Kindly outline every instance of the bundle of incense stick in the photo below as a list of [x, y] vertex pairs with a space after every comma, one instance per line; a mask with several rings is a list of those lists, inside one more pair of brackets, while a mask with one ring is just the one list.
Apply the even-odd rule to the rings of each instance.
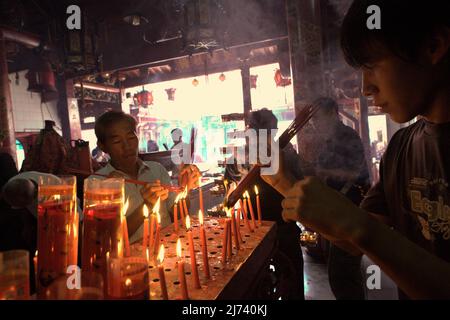
[[[278, 140], [278, 145], [280, 150], [284, 149], [292, 138], [303, 128], [312, 117], [319, 107], [318, 105], [307, 105], [301, 110], [293, 121], [289, 126], [282, 134]], [[254, 165], [250, 170], [241, 180], [234, 191], [225, 200], [225, 204], [228, 208], [232, 208], [235, 204], [242, 196], [245, 191], [251, 186], [259, 175], [260, 175], [261, 167], [260, 165]]]
[[[108, 178], [111, 178], [107, 175], [96, 173], [91, 173], [87, 171], [77, 169], [73, 168], [67, 168], [66, 170], [70, 173], [76, 174], [80, 174], [88, 176], [91, 175], [99, 176]], [[148, 184], [149, 184], [149, 182], [141, 181], [142, 180], [129, 179], [125, 178], [124, 180], [125, 182], [144, 186]], [[183, 188], [175, 186], [169, 185], [162, 185], [160, 186], [173, 192], [180, 192], [184, 189]]]

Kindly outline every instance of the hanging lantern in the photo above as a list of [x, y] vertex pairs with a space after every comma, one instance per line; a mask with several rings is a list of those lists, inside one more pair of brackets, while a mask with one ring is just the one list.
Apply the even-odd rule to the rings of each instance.
[[219, 80], [222, 82], [226, 80], [226, 77], [222, 72], [219, 77]]
[[63, 42], [64, 50], [65, 68], [75, 73], [82, 71], [92, 71], [94, 72], [101, 71], [101, 56], [99, 52], [99, 43], [98, 22], [85, 11], [81, 11], [81, 22], [82, 26], [80, 30], [74, 29], [75, 30], [70, 30], [64, 26], [62, 31], [64, 35]]
[[176, 88], [169, 88], [164, 90], [166, 91], [166, 92], [168, 96], [168, 100], [170, 101], [174, 101], [175, 97], [175, 94]]
[[148, 91], [143, 87], [141, 92], [136, 93], [133, 98], [133, 99], [135, 103], [136, 104], [140, 106], [146, 107], [153, 104], [153, 98], [152, 91]]
[[284, 87], [291, 84], [291, 79], [289, 78], [283, 78], [282, 74], [281, 73], [280, 69], [276, 69], [274, 79], [277, 87]]
[[250, 75], [250, 88], [256, 89], [257, 87], [257, 81], [258, 75]]
[[195, 77], [192, 82], [192, 85], [196, 87], [197, 85], [198, 87], [199, 82]]
[[226, 16], [226, 11], [222, 3], [218, 1], [204, 0], [188, 0], [184, 7], [184, 26], [183, 35], [184, 47], [190, 51], [207, 50], [212, 50], [224, 46], [226, 34], [226, 28], [223, 22], [227, 21]]
[[55, 79], [53, 71], [51, 66], [49, 62], [40, 57], [36, 61], [30, 68], [28, 72], [25, 77], [28, 79], [29, 84], [27, 90], [33, 92], [45, 93], [46, 92], [56, 92]]

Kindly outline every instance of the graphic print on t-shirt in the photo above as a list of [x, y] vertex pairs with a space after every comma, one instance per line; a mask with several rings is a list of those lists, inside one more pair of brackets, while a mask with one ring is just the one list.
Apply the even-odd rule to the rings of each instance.
[[435, 241], [437, 237], [446, 240], [450, 240], [450, 194], [447, 180], [440, 178], [430, 180], [423, 178], [414, 177], [410, 181], [408, 190], [411, 208], [412, 213], [416, 213], [416, 216], [421, 227], [421, 232], [425, 239]]

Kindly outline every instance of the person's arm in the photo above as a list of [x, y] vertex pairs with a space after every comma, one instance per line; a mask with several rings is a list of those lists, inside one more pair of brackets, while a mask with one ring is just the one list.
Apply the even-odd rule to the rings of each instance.
[[383, 269], [391, 278], [409, 297], [417, 299], [450, 299], [450, 263], [443, 260], [426, 251], [397, 232], [373, 218], [369, 213], [355, 206], [352, 202], [336, 191], [326, 186], [315, 178], [307, 178], [298, 182], [289, 190], [283, 203], [283, 218], [287, 221], [299, 221], [305, 226], [315, 230], [331, 241], [339, 240], [349, 242], [369, 257]]
[[363, 220], [356, 228], [361, 228], [361, 231], [356, 233], [362, 236], [352, 238], [351, 241], [379, 266], [386, 274], [390, 276], [403, 291], [410, 297], [416, 299], [450, 299], [450, 263], [430, 253], [387, 226], [365, 215]]

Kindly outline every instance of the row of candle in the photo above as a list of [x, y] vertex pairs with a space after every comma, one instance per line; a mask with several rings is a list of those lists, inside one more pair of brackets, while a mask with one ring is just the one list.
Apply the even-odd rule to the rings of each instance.
[[[194, 243], [193, 239], [193, 235], [191, 227], [190, 217], [186, 216], [186, 224], [187, 230], [186, 234], [188, 238], [193, 284], [196, 289], [200, 289], [201, 287], [197, 264], [196, 260]], [[184, 260], [182, 257], [181, 248], [181, 242], [179, 237], [176, 246], [176, 250], [178, 259], [177, 264], [180, 284], [181, 286], [181, 295], [182, 299], [188, 299], [189, 297], [185, 275]], [[207, 250], [206, 235], [204, 227], [203, 214], [199, 209], [200, 234], [202, 250], [202, 254], [205, 276], [208, 280], [210, 277], [210, 271]], [[163, 260], [164, 262], [164, 245], [160, 244], [157, 260], [161, 291], [163, 299], [167, 300], [168, 298], [167, 288], [165, 278]], [[148, 260], [148, 253], [147, 258]]]
[[[243, 241], [240, 231], [240, 221], [241, 213], [249, 232], [250, 233], [254, 232], [256, 228], [262, 224], [259, 194], [257, 186], [254, 186], [256, 196], [258, 220], [258, 225], [256, 222], [252, 203], [248, 191], [245, 192], [243, 196], [243, 202], [241, 198], [237, 207], [229, 209], [225, 207], [226, 215], [224, 223], [224, 230], [222, 246], [222, 262], [225, 263], [231, 259], [232, 255], [232, 238], [234, 235], [234, 241], [236, 250], [240, 250], [240, 245]], [[251, 225], [248, 216], [249, 211], [252, 223]], [[242, 210], [244, 211], [242, 215]]]
[[[232, 233], [235, 237], [234, 240], [236, 249], [240, 250], [240, 242], [243, 242], [240, 232], [240, 220], [242, 207], [244, 211], [243, 216], [245, 221], [250, 232], [254, 232], [254, 228], [258, 227], [256, 223], [252, 203], [248, 191], [246, 191], [243, 197], [244, 202], [240, 201], [240, 204], [237, 209], [237, 219], [235, 215], [235, 210], [227, 210], [227, 218], [225, 219], [223, 248], [222, 257], [224, 263], [231, 259], [232, 251]], [[201, 288], [196, 261], [191, 225], [186, 203], [187, 190], [186, 189], [175, 198], [174, 213], [174, 226], [176, 233], [179, 227], [178, 220], [178, 209], [180, 213], [180, 219], [186, 227], [190, 250], [190, 255], [194, 286], [197, 289]], [[158, 247], [160, 236], [160, 216], [159, 214], [160, 202], [159, 198], [153, 207], [151, 216], [150, 223], [148, 219], [149, 213], [146, 204], [143, 209], [144, 219], [143, 242], [143, 248], [147, 255], [147, 259], [149, 259], [149, 250], [156, 254]], [[203, 210], [199, 209], [200, 233], [204, 270], [206, 278], [210, 278], [210, 271], [207, 250], [206, 236], [204, 227], [203, 214]], [[160, 279], [161, 291], [164, 299], [167, 299], [167, 290], [165, 282], [163, 262], [164, 252], [164, 246], [161, 244], [158, 254], [158, 266]], [[184, 263], [178, 248], [182, 249], [178, 238], [177, 247], [177, 254], [179, 258], [178, 267], [183, 299], [188, 299], [187, 288], [185, 284], [184, 267]], [[125, 213], [128, 207], [128, 200], [124, 206], [122, 222], [124, 231], [124, 237], [125, 255], [129, 256], [130, 252]], [[254, 186], [257, 204], [258, 221], [258, 225], [261, 225], [261, 213], [259, 195], [257, 186]], [[201, 188], [199, 188], [200, 208], [203, 207], [202, 195]], [[253, 229], [248, 220], [248, 210], [252, 219]]]

